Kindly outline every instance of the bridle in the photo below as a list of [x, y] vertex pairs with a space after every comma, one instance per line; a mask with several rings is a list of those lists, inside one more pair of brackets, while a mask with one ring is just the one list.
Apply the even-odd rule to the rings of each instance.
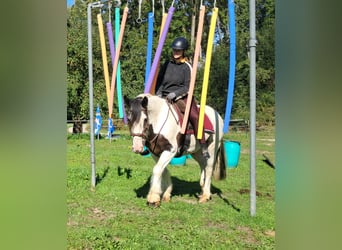
[[[158, 133], [150, 140], [148, 138], [148, 126], [144, 126], [144, 128], [142, 132], [140, 133], [130, 133], [132, 137], [139, 137], [146, 141], [147, 140], [151, 143], [155, 141], [159, 136], [161, 131], [166, 123], [166, 122], [171, 111], [175, 119], [177, 119], [171, 110], [171, 105], [167, 102], [169, 109], [168, 107], [168, 111], [167, 116], [160, 129]], [[148, 120], [148, 117], [146, 111], [148, 111], [144, 108], [142, 108], [141, 111], [145, 112], [145, 113], [147, 117], [147, 122]], [[156, 142], [154, 147], [155, 149], [156, 144]], [[146, 123], [149, 124], [148, 122]], [[154, 149], [153, 150], [154, 152]]]
[[[132, 133], [130, 130], [130, 135], [133, 137], [140, 137], [145, 140], [146, 140], [148, 135], [147, 134], [148, 127], [144, 125], [143, 131], [140, 133]], [[146, 108], [141, 108], [141, 111], [145, 113], [148, 120], [147, 112], [145, 111], [147, 111]], [[148, 122], [147, 123], [148, 125]]]

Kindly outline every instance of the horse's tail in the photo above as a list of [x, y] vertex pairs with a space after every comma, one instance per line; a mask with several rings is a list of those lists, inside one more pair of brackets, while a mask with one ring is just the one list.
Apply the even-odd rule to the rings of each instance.
[[221, 140], [219, 146], [219, 148], [217, 154], [215, 164], [214, 162], [213, 176], [215, 180], [222, 180], [226, 179], [226, 168], [225, 157], [224, 153], [223, 140]]

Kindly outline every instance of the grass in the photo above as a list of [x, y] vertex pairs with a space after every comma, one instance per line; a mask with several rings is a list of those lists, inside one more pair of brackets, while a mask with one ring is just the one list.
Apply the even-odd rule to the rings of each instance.
[[227, 169], [227, 179], [223, 181], [212, 181], [212, 199], [206, 204], [197, 204], [197, 197], [200, 191], [199, 182], [199, 167], [193, 159], [187, 159], [186, 166], [169, 166], [174, 186], [173, 194], [171, 202], [162, 204], [160, 208], [153, 208], [146, 206], [146, 196], [149, 186], [149, 179], [154, 163], [151, 157], [143, 157], [130, 152], [131, 139], [126, 130], [115, 132], [120, 136], [110, 142], [106, 139], [95, 140], [97, 184], [95, 190], [91, 189], [90, 143], [88, 135], [68, 135], [67, 146], [67, 209], [68, 213], [67, 234], [68, 249], [275, 249], [275, 171], [262, 161], [264, 152], [274, 162], [274, 128], [264, 131], [257, 131], [257, 157], [256, 164], [257, 178], [256, 182], [257, 190], [256, 216], [251, 217], [249, 213], [249, 138], [245, 132], [237, 132], [231, 131], [225, 139], [240, 141], [241, 145], [241, 153], [238, 167]]

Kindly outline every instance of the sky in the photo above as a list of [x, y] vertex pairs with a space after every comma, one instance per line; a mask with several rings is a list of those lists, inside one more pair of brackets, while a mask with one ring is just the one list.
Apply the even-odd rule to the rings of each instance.
[[67, 0], [67, 7], [72, 6], [73, 5], [75, 0]]

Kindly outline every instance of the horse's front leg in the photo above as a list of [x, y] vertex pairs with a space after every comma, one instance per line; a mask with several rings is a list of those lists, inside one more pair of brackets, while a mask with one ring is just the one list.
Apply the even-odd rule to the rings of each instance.
[[170, 198], [172, 186], [170, 176], [166, 168], [166, 167], [176, 153], [177, 152], [164, 151], [161, 155], [159, 159], [153, 169], [151, 179], [149, 192], [147, 196], [147, 204], [149, 205], [156, 206], [160, 206], [161, 196], [162, 195], [164, 191], [165, 193], [163, 196], [164, 200], [168, 201]]

